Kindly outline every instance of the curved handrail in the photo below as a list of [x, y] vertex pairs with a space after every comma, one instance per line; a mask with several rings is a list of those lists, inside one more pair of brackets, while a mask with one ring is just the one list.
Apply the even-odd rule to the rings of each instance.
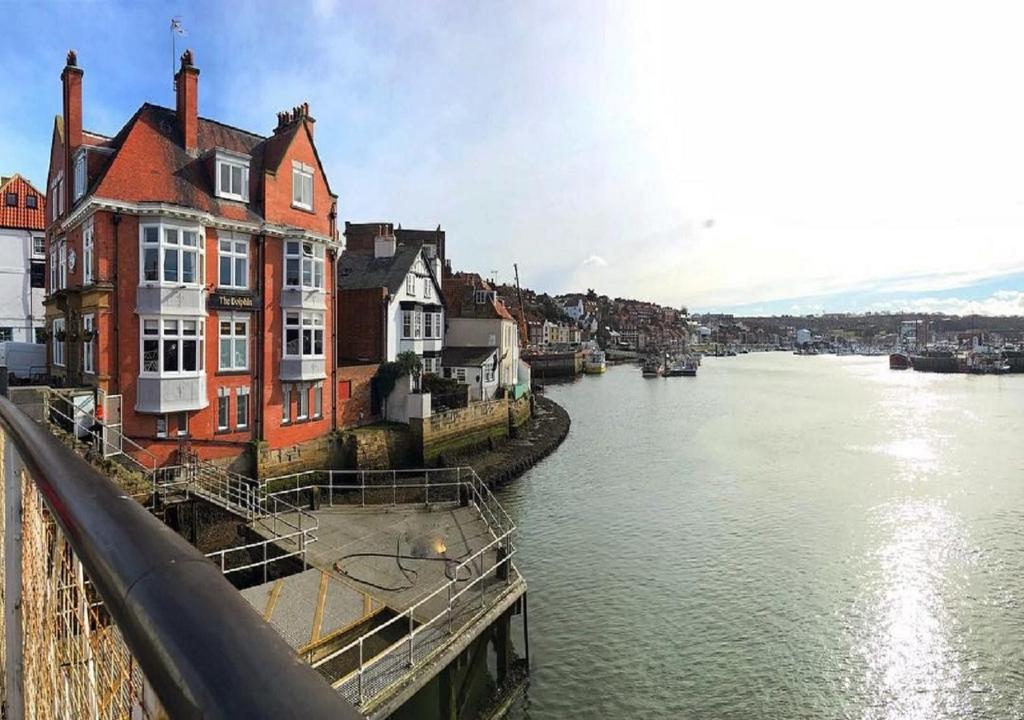
[[8, 399], [0, 397], [0, 420], [49, 509], [84, 568], [131, 651], [168, 714], [175, 718], [356, 718], [360, 716], [267, 625], [207, 559], [39, 425], [32, 421]]

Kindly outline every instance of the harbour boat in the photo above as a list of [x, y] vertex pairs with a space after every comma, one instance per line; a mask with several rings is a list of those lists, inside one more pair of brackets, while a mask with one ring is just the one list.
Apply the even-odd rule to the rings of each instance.
[[642, 375], [646, 378], [658, 378], [662, 373], [662, 366], [657, 358], [649, 358], [644, 360], [642, 367]]
[[600, 350], [594, 349], [587, 354], [584, 365], [584, 372], [587, 374], [601, 374], [606, 372], [607, 368], [606, 356], [604, 352]]
[[969, 354], [965, 366], [966, 372], [973, 374], [1004, 374], [1011, 371], [1011, 367], [1001, 352], [995, 351], [982, 351], [978, 350]]
[[910, 369], [912, 365], [911, 357], [906, 353], [901, 351], [897, 351], [889, 354], [889, 367], [893, 370], [903, 370]]
[[667, 371], [667, 376], [672, 377], [692, 377], [696, 376], [699, 363], [700, 362], [691, 357], [687, 357], [676, 360], [672, 363]]
[[926, 349], [914, 355], [910, 356], [911, 366], [915, 371], [943, 373], [953, 373], [964, 372], [966, 359], [952, 349], [937, 347]]

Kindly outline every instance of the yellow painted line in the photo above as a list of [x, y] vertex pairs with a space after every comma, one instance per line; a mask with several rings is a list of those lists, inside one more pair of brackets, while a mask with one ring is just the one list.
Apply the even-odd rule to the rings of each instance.
[[383, 612], [386, 608], [383, 605], [371, 613], [355, 620], [337, 629], [318, 639], [318, 642], [308, 644], [299, 648], [297, 654], [301, 655], [311, 650], [327, 645], [332, 641], [342, 636], [361, 624], [370, 620], [375, 616]]
[[366, 593], [363, 593], [363, 616], [369, 615], [372, 609], [372, 600], [370, 595]]
[[264, 613], [264, 620], [269, 621], [280, 596], [284, 583], [283, 578], [276, 581], [271, 590]]
[[320, 637], [322, 623], [327, 594], [329, 579], [329, 575], [325, 572], [321, 571], [321, 575], [318, 599], [316, 608], [314, 613], [313, 622], [311, 630], [310, 643], [315, 643]]

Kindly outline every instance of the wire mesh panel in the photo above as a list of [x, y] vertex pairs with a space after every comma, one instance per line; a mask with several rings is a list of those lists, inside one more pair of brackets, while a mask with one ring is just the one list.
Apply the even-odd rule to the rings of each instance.
[[145, 680], [92, 587], [81, 564], [50, 515], [34, 483], [22, 472], [22, 565], [23, 685], [25, 717], [58, 720], [84, 718], [118, 719], [161, 717], [145, 701]]

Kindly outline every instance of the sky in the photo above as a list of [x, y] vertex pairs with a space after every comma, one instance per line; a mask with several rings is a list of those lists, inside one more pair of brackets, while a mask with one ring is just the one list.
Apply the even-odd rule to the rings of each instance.
[[44, 186], [53, 116], [60, 112], [60, 74], [68, 48], [76, 48], [84, 76], [84, 127], [113, 135], [144, 100], [173, 107], [170, 19], [178, 16], [188, 35], [177, 38], [177, 53], [191, 46], [200, 73], [199, 114], [264, 134], [272, 132], [277, 112], [309, 101], [319, 150], [344, 219], [447, 229], [447, 253], [455, 266], [510, 282], [517, 262], [524, 286], [553, 293], [594, 288], [607, 295], [647, 299], [692, 310], [759, 314], [897, 310], [1024, 314], [1024, 103], [1019, 77], [1024, 64], [1024, 4], [1017, 2], [686, 1], [400, 2], [29, 3], [0, 0], [4, 19], [0, 47], [0, 174], [21, 173]]

